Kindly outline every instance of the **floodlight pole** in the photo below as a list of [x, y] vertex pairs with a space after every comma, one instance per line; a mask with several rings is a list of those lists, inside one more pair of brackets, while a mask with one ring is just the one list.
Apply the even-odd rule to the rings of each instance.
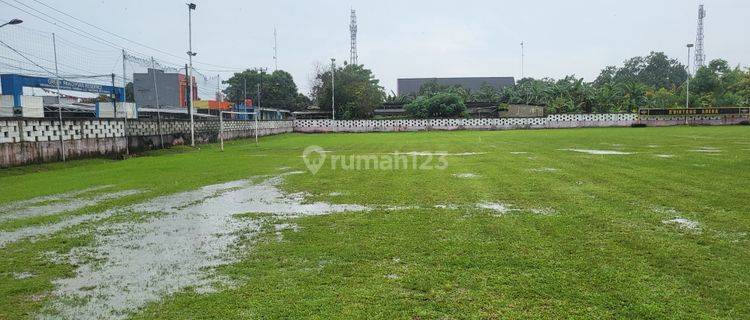
[[57, 92], [58, 97], [57, 101], [58, 113], [59, 127], [59, 131], [61, 150], [61, 157], [63, 162], [67, 161], [66, 160], [66, 154], [63, 134], [64, 130], [63, 125], [62, 110], [61, 97], [61, 93], [60, 89], [61, 83], [58, 67], [56, 45], [56, 38], [55, 33], [52, 33], [53, 47], [54, 58], [55, 66], [55, 72]]
[[7, 25], [14, 25], [21, 24], [23, 21], [19, 19], [13, 19], [8, 22], [2, 24], [0, 27], [1, 28]]
[[192, 147], [195, 147], [195, 137], [193, 109], [192, 76], [193, 71], [192, 60], [193, 56], [197, 55], [192, 49], [192, 11], [196, 9], [196, 5], [193, 3], [188, 3], [189, 23], [189, 51], [187, 52], [189, 59], [189, 66], [187, 74], [188, 78], [188, 90], [189, 94], [188, 101], [189, 101], [188, 110], [190, 118], [191, 144]]
[[686, 93], [687, 91], [686, 98], [686, 109], [689, 108], [690, 96], [690, 78], [691, 76], [690, 67], [691, 49], [695, 46], [692, 44], [688, 44], [687, 47], [688, 52], [687, 73], [687, 80]]
[[331, 58], [331, 64], [332, 92], [332, 120], [336, 120], [335, 117], [335, 58]]
[[687, 66], [686, 64], [687, 71], [686, 92], [686, 104], [685, 109], [686, 107], [685, 124], [687, 125], [689, 124], [687, 110], [689, 108], [690, 100], [690, 76], [691, 78], [690, 66], [691, 50], [694, 46], [694, 44], [687, 44], [688, 55], [687, 58]]

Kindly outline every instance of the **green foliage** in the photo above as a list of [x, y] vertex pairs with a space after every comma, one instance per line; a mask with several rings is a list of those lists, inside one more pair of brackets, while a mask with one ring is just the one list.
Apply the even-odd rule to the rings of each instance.
[[[519, 81], [515, 86], [506, 88], [499, 93], [499, 98], [502, 103], [546, 106], [547, 113], [614, 112], [634, 112], [641, 108], [680, 108], [685, 106], [687, 73], [679, 62], [659, 52], [652, 52], [648, 57], [637, 57], [627, 60], [621, 68], [609, 66], [604, 69], [594, 82], [588, 83], [574, 76], [569, 76], [559, 80], [526, 78]], [[715, 107], [746, 106], [750, 105], [750, 70], [732, 69], [725, 60], [714, 60], [707, 66], [698, 70], [690, 85], [690, 106], [695, 107]]]
[[309, 106], [309, 100], [305, 97], [301, 96], [291, 74], [285, 71], [279, 70], [269, 74], [259, 70], [247, 70], [240, 73], [235, 73], [234, 76], [223, 82], [229, 86], [223, 91], [226, 95], [228, 100], [237, 103], [244, 101], [245, 98], [252, 98], [257, 105], [258, 99], [258, 86], [260, 83], [261, 91], [261, 105], [265, 108], [277, 108], [295, 110], [299, 110]]
[[618, 83], [622, 83], [637, 82], [652, 88], [671, 88], [681, 86], [686, 80], [688, 75], [685, 66], [675, 59], [671, 59], [662, 52], [651, 52], [647, 57], [635, 57], [625, 61], [623, 67], [614, 71], [613, 67], [609, 67], [605, 68], [600, 76], [600, 82], [604, 81], [611, 76], [611, 81]]
[[332, 91], [335, 91], [336, 115], [337, 119], [354, 119], [371, 118], [374, 113], [374, 109], [381, 105], [385, 100], [384, 88], [379, 85], [379, 80], [376, 80], [371, 70], [365, 68], [361, 65], [352, 65], [346, 64], [342, 67], [337, 67], [335, 77], [335, 90], [331, 86], [331, 74], [330, 70], [323, 72], [318, 72], [315, 78], [315, 84], [312, 91], [316, 101], [321, 110], [330, 111], [332, 102]]
[[700, 106], [713, 107], [750, 106], [749, 99], [750, 70], [743, 70], [738, 67], [731, 68], [726, 60], [717, 59], [710, 62], [708, 65], [697, 70], [696, 74], [691, 84], [691, 95], [693, 99], [697, 100]]
[[428, 97], [423, 95], [418, 97], [413, 101], [405, 106], [406, 112], [411, 115], [418, 118], [450, 118], [460, 116], [466, 111], [464, 100], [459, 94], [448, 92], [440, 92]]
[[132, 82], [128, 82], [125, 87], [125, 90], [126, 102], [135, 102], [134, 93], [134, 86]]

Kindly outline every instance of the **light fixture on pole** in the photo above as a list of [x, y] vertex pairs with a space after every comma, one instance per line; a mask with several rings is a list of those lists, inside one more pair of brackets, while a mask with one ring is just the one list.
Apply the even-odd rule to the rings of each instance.
[[19, 19], [13, 19], [8, 22], [2, 24], [0, 27], [3, 27], [7, 25], [17, 25], [23, 23], [23, 21]]
[[335, 58], [331, 58], [331, 64], [332, 90], [332, 119], [335, 120]]
[[691, 50], [694, 46], [694, 44], [687, 44], [688, 54], [687, 65], [687, 69], [686, 96], [686, 109], [689, 108], [690, 98], [690, 83], [691, 71], [690, 73]]
[[192, 77], [193, 71], [192, 58], [198, 54], [192, 51], [192, 11], [196, 10], [196, 5], [193, 3], [188, 3], [189, 21], [189, 50], [187, 54], [189, 58], [189, 66], [187, 71], [188, 95], [188, 111], [190, 119], [191, 142], [191, 146], [195, 146], [194, 118], [193, 111], [193, 92], [192, 88], [193, 84]]

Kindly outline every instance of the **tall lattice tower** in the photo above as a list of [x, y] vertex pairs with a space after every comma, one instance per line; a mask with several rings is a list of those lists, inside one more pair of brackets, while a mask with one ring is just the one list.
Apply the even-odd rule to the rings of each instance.
[[704, 49], [704, 20], [706, 16], [706, 12], [703, 4], [699, 5], [698, 19], [697, 36], [696, 41], [695, 64], [695, 70], [701, 67], [705, 66], [706, 55]]
[[350, 64], [354, 65], [358, 64], [357, 41], [357, 35], [358, 31], [356, 11], [352, 9], [351, 12], [351, 16], [350, 29], [351, 37], [350, 60]]

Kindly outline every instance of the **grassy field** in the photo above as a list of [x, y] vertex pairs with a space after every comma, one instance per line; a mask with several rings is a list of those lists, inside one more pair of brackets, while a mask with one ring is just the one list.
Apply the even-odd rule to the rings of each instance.
[[[213, 279], [230, 279], [210, 293], [192, 284], [117, 317], [145, 319], [314, 318], [453, 319], [540, 318], [750, 318], [750, 127], [613, 128], [562, 130], [303, 135], [293, 134], [263, 138], [259, 147], [249, 140], [228, 142], [223, 153], [214, 145], [203, 145], [200, 150], [180, 148], [152, 153], [123, 161], [91, 160], [0, 170], [0, 204], [7, 212], [0, 212], [0, 239], [14, 232], [46, 226], [214, 184], [245, 179], [257, 182], [292, 170], [305, 173], [284, 175], [280, 188], [291, 197], [304, 197], [303, 203], [349, 204], [363, 206], [369, 210], [298, 217], [251, 212], [234, 215], [233, 219], [257, 222], [254, 229], [242, 229], [228, 251], [234, 259], [205, 273]], [[148, 227], [151, 215], [121, 214], [75, 224], [57, 231], [6, 243], [0, 250], [0, 319], [20, 319], [55, 313], [57, 279], [74, 278], [90, 260], [74, 262], [61, 258], [82, 248], [96, 247], [107, 225], [121, 223]], [[301, 156], [304, 149], [315, 144], [335, 155], [387, 155], [394, 152], [446, 152], [447, 167], [443, 170], [334, 170], [326, 164], [315, 176], [308, 171]], [[20, 201], [47, 195], [62, 194], [98, 186], [85, 195], [91, 198], [118, 190], [140, 191], [51, 214], [2, 218]], [[591, 154], [572, 150], [613, 151], [620, 154]], [[106, 267], [107, 256], [90, 258]], [[42, 204], [57, 204], [53, 197], [44, 199]]]

